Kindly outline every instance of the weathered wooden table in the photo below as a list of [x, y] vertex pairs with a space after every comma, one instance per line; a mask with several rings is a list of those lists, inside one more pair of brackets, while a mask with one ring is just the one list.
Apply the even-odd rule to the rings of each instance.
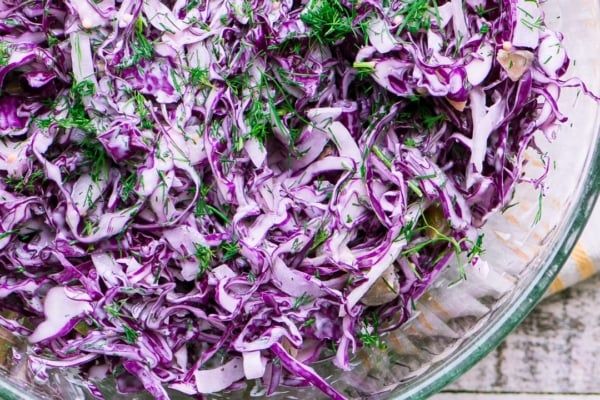
[[562, 400], [570, 399], [581, 400], [600, 399], [600, 276], [596, 276], [542, 302], [516, 331], [511, 334], [504, 343], [456, 382], [447, 388], [444, 393], [434, 396], [433, 400]]

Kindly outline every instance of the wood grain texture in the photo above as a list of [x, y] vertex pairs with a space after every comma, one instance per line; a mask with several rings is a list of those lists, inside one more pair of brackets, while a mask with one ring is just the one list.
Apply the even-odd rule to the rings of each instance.
[[[434, 400], [457, 399], [479, 399], [479, 397], [468, 397], [466, 393], [481, 392], [508, 393], [568, 393], [571, 399], [577, 394], [600, 394], [600, 276], [596, 276], [542, 302], [515, 332], [491, 354], [456, 382], [448, 387], [448, 391], [461, 393], [448, 393]], [[510, 398], [520, 399], [512, 394]], [[540, 398], [553, 398], [545, 395]], [[497, 397], [485, 397], [492, 399]]]
[[503, 393], [443, 393], [434, 397], [432, 400], [600, 400], [600, 395], [572, 394], [525, 394]]

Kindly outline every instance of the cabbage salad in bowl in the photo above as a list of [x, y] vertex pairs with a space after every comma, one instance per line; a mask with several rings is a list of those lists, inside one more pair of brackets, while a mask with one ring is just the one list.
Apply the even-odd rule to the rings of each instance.
[[[45, 383], [56, 369], [75, 368], [93, 397], [105, 398], [97, 383], [110, 377], [117, 393], [149, 392], [155, 399], [168, 399], [174, 391], [198, 398], [209, 394], [251, 391], [253, 396], [268, 396], [292, 387], [314, 386], [334, 400], [347, 396], [313, 369], [315, 362], [328, 360], [343, 371], [353, 368], [353, 355], [362, 348], [386, 348], [385, 335], [411, 319], [415, 302], [446, 267], [462, 272], [481, 264], [486, 241], [479, 229], [490, 215], [510, 207], [516, 184], [532, 184], [544, 198], [544, 177], [523, 174], [525, 150], [537, 149], [536, 140], [551, 140], [559, 125], [568, 121], [556, 105], [562, 88], [573, 87], [593, 97], [581, 80], [562, 80], [570, 62], [562, 44], [562, 35], [547, 28], [538, 2], [529, 0], [0, 0], [0, 319], [1, 361], [24, 363], [28, 380]], [[538, 151], [547, 170], [552, 162]]]

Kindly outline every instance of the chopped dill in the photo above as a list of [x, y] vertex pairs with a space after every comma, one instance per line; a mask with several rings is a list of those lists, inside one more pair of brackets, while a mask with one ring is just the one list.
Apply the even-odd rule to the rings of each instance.
[[367, 317], [363, 320], [362, 325], [359, 332], [358, 332], [357, 336], [363, 346], [373, 348], [377, 348], [381, 350], [386, 350], [387, 346], [379, 333], [379, 318], [375, 315], [371, 315], [373, 316]]
[[417, 33], [417, 32], [430, 29], [431, 23], [431, 18], [435, 17], [439, 20], [439, 15], [437, 9], [437, 4], [436, 0], [409, 0], [404, 2], [402, 7], [399, 11], [399, 15], [403, 16], [403, 21], [400, 27], [400, 31], [405, 29], [412, 33]]
[[314, 317], [305, 321], [302, 325], [302, 327], [310, 327], [315, 324], [316, 320]]
[[292, 309], [296, 310], [303, 306], [308, 304], [313, 301], [313, 298], [305, 293], [302, 294], [302, 295], [295, 298], [294, 303], [292, 307]]
[[537, 225], [541, 220], [542, 216], [543, 200], [543, 191], [540, 191], [538, 198], [538, 201], [537, 210], [534, 218], [533, 225]]
[[120, 197], [123, 202], [127, 201], [130, 195], [133, 191], [134, 190], [137, 183], [137, 175], [134, 173], [130, 173], [122, 182], [122, 184], [120, 192]]
[[485, 249], [484, 251], [483, 244], [484, 234], [480, 234], [472, 245], [472, 246], [467, 255], [468, 262], [470, 262], [477, 257], [484, 253]]
[[107, 314], [114, 318], [118, 318], [122, 316], [121, 310], [124, 304], [125, 304], [125, 300], [122, 300], [118, 302], [114, 302], [104, 306], [104, 309]]
[[0, 41], [0, 66], [4, 66], [7, 65], [10, 58], [10, 54], [8, 45], [6, 42]]
[[252, 101], [246, 113], [246, 122], [249, 128], [249, 136], [254, 138], [263, 145], [266, 143], [267, 139], [271, 132], [269, 114], [263, 107], [263, 103], [257, 100], [258, 101]]
[[319, 43], [325, 45], [331, 45], [345, 38], [353, 32], [353, 19], [350, 10], [343, 5], [337, 0], [312, 0], [306, 8], [306, 12], [301, 15], [301, 20], [310, 27], [310, 36]]
[[198, 197], [194, 211], [195, 217], [200, 217], [211, 214], [208, 208], [207, 200], [207, 196], [212, 188], [206, 185], [200, 184], [199, 190]]
[[222, 261], [229, 261], [237, 257], [239, 253], [239, 246], [237, 242], [233, 241], [231, 242], [222, 242], [220, 246], [220, 248], [223, 254]]
[[135, 105], [136, 111], [140, 119], [142, 129], [153, 129], [153, 123], [150, 117], [150, 114], [145, 104], [146, 98], [140, 92], [136, 91], [133, 94], [133, 98]]
[[48, 34], [46, 38], [47, 42], [49, 47], [53, 47], [60, 43], [59, 39], [55, 36], [51, 34]]
[[319, 247], [328, 239], [330, 235], [328, 231], [323, 228], [320, 228], [315, 235], [313, 239], [313, 243], [310, 249], [311, 250], [317, 249]]
[[186, 12], [188, 12], [199, 6], [200, 2], [199, 0], [190, 0], [186, 6], [184, 8]]
[[196, 67], [189, 70], [189, 76], [188, 80], [191, 85], [201, 88], [208, 87], [212, 86], [209, 77], [209, 73], [208, 69]]
[[126, 325], [123, 325], [123, 328], [124, 332], [123, 337], [126, 342], [130, 344], [134, 344], [138, 341], [139, 333], [132, 328]]
[[195, 255], [198, 261], [199, 265], [199, 270], [198, 275], [200, 276], [202, 275], [211, 269], [211, 265], [214, 258], [214, 254], [213, 250], [209, 247], [198, 244], [196, 244], [195, 249]]
[[154, 49], [152, 43], [147, 38], [144, 33], [144, 27], [146, 24], [143, 18], [138, 18], [135, 25], [134, 39], [131, 44], [131, 56], [119, 65], [120, 68], [126, 68], [137, 65], [142, 60], [151, 60], [154, 55]]
[[29, 192], [33, 192], [38, 184], [46, 177], [42, 169], [37, 169], [27, 176], [23, 177], [17, 177], [9, 176], [5, 178], [5, 183], [10, 186], [11, 186], [14, 191], [21, 193], [26, 191]]

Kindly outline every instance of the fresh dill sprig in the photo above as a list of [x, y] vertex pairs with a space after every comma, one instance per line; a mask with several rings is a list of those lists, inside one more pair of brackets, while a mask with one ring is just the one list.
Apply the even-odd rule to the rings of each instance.
[[472, 262], [476, 257], [478, 257], [485, 252], [483, 245], [484, 234], [480, 234], [472, 245], [472, 246], [467, 255], [467, 258], [468, 262]]
[[9, 48], [7, 43], [3, 41], [0, 41], [0, 66], [4, 66], [7, 65], [10, 58], [10, 53]]
[[201, 276], [211, 269], [211, 266], [214, 258], [214, 254], [213, 250], [209, 247], [198, 244], [196, 244], [195, 249], [195, 255], [198, 261], [199, 265], [199, 270], [198, 275]]
[[15, 233], [17, 233], [20, 231], [16, 230], [10, 230], [8, 231], [7, 231], [0, 233], [0, 240], [5, 239], [5, 238], [10, 236]]
[[497, 7], [493, 7], [488, 9], [486, 9], [484, 5], [476, 5], [475, 7], [475, 11], [478, 16], [483, 17], [485, 17], [487, 13], [488, 14], [497, 9]]
[[305, 13], [301, 15], [301, 20], [310, 27], [310, 36], [319, 43], [325, 45], [331, 45], [343, 39], [353, 32], [353, 19], [351, 11], [343, 5], [337, 0], [312, 0], [306, 9]]
[[82, 230], [82, 234], [85, 236], [89, 236], [93, 234], [96, 227], [96, 223], [92, 220], [91, 219], [87, 219], [84, 221], [84, 225]]
[[45, 177], [44, 171], [40, 169], [37, 169], [27, 176], [23, 177], [18, 177], [10, 176], [6, 177], [5, 182], [7, 185], [11, 186], [14, 191], [20, 193], [25, 191], [30, 192], [34, 191], [36, 187]]
[[428, 130], [432, 129], [439, 123], [446, 120], [447, 118], [445, 114], [435, 114], [437, 115], [424, 113], [422, 115], [423, 123], [424, 127]]
[[544, 22], [542, 18], [543, 17], [538, 17], [536, 20], [524, 18], [521, 19], [521, 23], [531, 31], [536, 30], [542, 30]]
[[190, 0], [186, 6], [184, 8], [186, 12], [188, 12], [199, 6], [200, 1], [198, 0]]
[[126, 301], [127, 300], [120, 300], [122, 301], [114, 302], [104, 306], [104, 309], [107, 314], [114, 318], [118, 318], [124, 316], [122, 315], [121, 310], [124, 305]]
[[439, 14], [437, 10], [437, 4], [436, 0], [409, 0], [404, 2], [402, 7], [399, 11], [399, 15], [403, 16], [403, 21], [400, 27], [400, 31], [405, 29], [412, 33], [416, 33], [420, 31], [427, 30], [431, 27], [431, 18], [435, 17], [439, 19]]
[[90, 174], [94, 182], [98, 181], [101, 174], [107, 169], [108, 157], [103, 146], [98, 140], [96, 136], [96, 130], [89, 117], [83, 103], [83, 98], [94, 95], [95, 91], [95, 87], [94, 83], [88, 80], [77, 82], [70, 88], [70, 95], [72, 100], [68, 112], [67, 117], [60, 119], [40, 120], [37, 125], [48, 127], [54, 122], [60, 127], [65, 129], [76, 128], [85, 132], [85, 135], [79, 144], [86, 162], [90, 169]]
[[543, 191], [540, 191], [538, 198], [538, 204], [536, 212], [533, 223], [533, 225], [537, 225], [541, 220], [542, 219], [543, 199], [543, 195], [544, 197]]
[[133, 191], [137, 183], [137, 175], [134, 173], [132, 173], [126, 177], [122, 182], [122, 184], [120, 192], [120, 197], [123, 202], [127, 201], [130, 195]]
[[207, 196], [211, 190], [210, 186], [200, 184], [199, 190], [198, 197], [194, 211], [195, 217], [200, 217], [211, 214], [208, 208], [207, 200]]
[[363, 321], [360, 330], [357, 335], [358, 338], [364, 347], [377, 348], [381, 350], [386, 350], [387, 346], [379, 333], [379, 318], [375, 315], [371, 315], [370, 317], [366, 317]]
[[122, 62], [119, 66], [121, 68], [126, 68], [137, 65], [142, 59], [151, 60], [154, 55], [154, 49], [152, 43], [148, 40], [144, 34], [144, 28], [146, 24], [143, 18], [138, 18], [135, 25], [134, 39], [133, 40], [130, 47], [132, 53], [130, 57]]
[[194, 210], [194, 216], [199, 217], [213, 215], [220, 218], [225, 224], [229, 224], [230, 220], [225, 213], [216, 207], [208, 203], [207, 197], [211, 190], [211, 187], [203, 184], [200, 184], [198, 196], [196, 204]]
[[320, 228], [315, 235], [313, 239], [313, 243], [310, 249], [311, 250], [317, 249], [318, 248], [328, 239], [330, 235], [328, 231], [324, 228]]
[[60, 41], [57, 37], [51, 34], [47, 34], [46, 39], [49, 47], [53, 47], [57, 45]]
[[313, 298], [305, 293], [302, 294], [302, 295], [295, 298], [294, 303], [292, 306], [292, 309], [296, 310], [303, 306], [308, 304], [313, 301]]
[[189, 79], [188, 77], [189, 84], [200, 88], [213, 86], [212, 85], [209, 78], [209, 73], [208, 69], [204, 68], [196, 67], [189, 69]]
[[77, 82], [71, 87], [70, 91], [72, 96], [76, 102], [82, 102], [83, 97], [92, 96], [95, 92], [95, 86], [93, 82], [89, 80], [82, 80], [84, 81]]
[[260, 143], [264, 145], [266, 143], [267, 139], [271, 132], [269, 113], [263, 108], [263, 103], [257, 100], [258, 101], [252, 101], [246, 113], [246, 122], [249, 128], [248, 136], [255, 138]]
[[153, 129], [153, 123], [150, 117], [150, 113], [145, 103], [146, 99], [143, 94], [137, 91], [133, 92], [133, 98], [136, 110], [136, 112], [140, 118], [141, 126], [142, 129]]
[[94, 182], [98, 182], [101, 175], [107, 171], [108, 157], [103, 145], [98, 140], [94, 134], [88, 133], [83, 139], [80, 144], [84, 158], [85, 158], [90, 169], [90, 176]]
[[130, 344], [134, 344], [138, 341], [139, 333], [132, 328], [126, 325], [123, 325], [123, 331], [124, 329], [123, 337], [126, 342]]
[[231, 260], [237, 257], [239, 253], [239, 247], [238, 243], [234, 241], [230, 242], [221, 242], [220, 248], [223, 254], [222, 261], [226, 262]]
[[242, 94], [243, 90], [248, 87], [249, 83], [249, 77], [247, 73], [241, 73], [243, 74], [231, 75], [224, 79], [226, 84], [234, 95], [238, 96], [238, 95]]

